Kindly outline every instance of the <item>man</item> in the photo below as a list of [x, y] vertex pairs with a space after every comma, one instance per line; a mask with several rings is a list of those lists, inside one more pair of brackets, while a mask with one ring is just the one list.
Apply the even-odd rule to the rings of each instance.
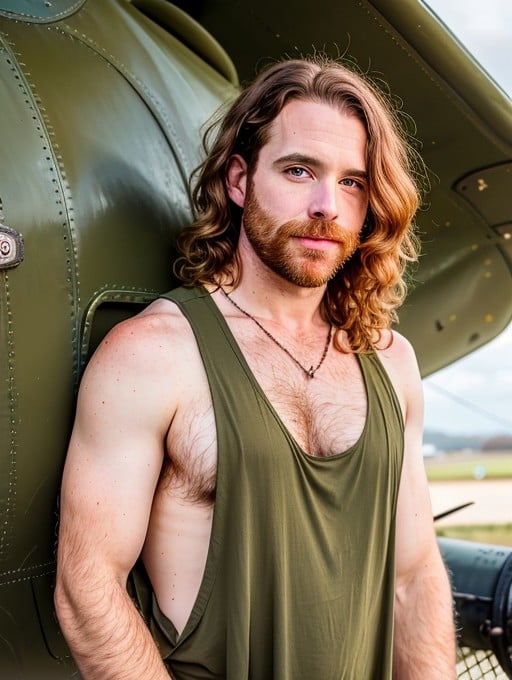
[[364, 80], [335, 62], [298, 60], [272, 65], [239, 97], [226, 116], [194, 190], [198, 221], [182, 233], [176, 271], [186, 286], [159, 299], [138, 316], [117, 326], [106, 338], [84, 373], [63, 482], [56, 604], [61, 625], [84, 679], [214, 678], [274, 680], [442, 680], [455, 677], [454, 640], [450, 588], [435, 539], [421, 453], [422, 389], [414, 354], [406, 340], [390, 328], [405, 291], [403, 275], [406, 262], [417, 257], [411, 223], [419, 200], [408, 149], [383, 99]]

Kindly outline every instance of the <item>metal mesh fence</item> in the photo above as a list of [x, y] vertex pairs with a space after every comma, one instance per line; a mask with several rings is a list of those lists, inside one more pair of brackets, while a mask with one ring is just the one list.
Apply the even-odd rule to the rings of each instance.
[[465, 647], [458, 648], [457, 671], [458, 680], [507, 680], [512, 676], [508, 676], [503, 670], [493, 652], [488, 650], [476, 650]]

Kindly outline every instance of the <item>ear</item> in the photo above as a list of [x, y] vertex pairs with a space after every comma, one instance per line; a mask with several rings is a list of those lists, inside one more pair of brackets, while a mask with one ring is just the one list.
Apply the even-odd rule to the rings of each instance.
[[247, 182], [247, 177], [248, 169], [246, 161], [238, 154], [231, 156], [228, 165], [226, 175], [226, 181], [227, 191], [230, 198], [237, 206], [243, 208], [245, 202]]

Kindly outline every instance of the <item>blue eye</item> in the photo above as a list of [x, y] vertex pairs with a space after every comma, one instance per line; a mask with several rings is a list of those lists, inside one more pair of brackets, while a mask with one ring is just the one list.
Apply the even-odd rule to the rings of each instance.
[[351, 188], [363, 188], [363, 183], [359, 181], [352, 178], [345, 178], [340, 181], [341, 186], [342, 185]]
[[307, 171], [303, 168], [298, 166], [296, 166], [287, 169], [288, 174], [295, 178], [300, 178], [305, 176], [306, 172]]

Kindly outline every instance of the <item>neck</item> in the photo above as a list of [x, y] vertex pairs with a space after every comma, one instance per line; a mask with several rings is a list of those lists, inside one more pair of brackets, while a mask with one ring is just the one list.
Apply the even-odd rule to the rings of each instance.
[[223, 288], [221, 290], [224, 296], [242, 315], [249, 319], [276, 345], [296, 364], [309, 379], [314, 378], [316, 373], [321, 367], [327, 355], [328, 350], [331, 343], [332, 333], [332, 325], [329, 326], [328, 332], [324, 347], [323, 352], [317, 365], [311, 364], [309, 368], [305, 365], [286, 347], [266, 328], [261, 323], [255, 316], [245, 310], [236, 302], [230, 296]]
[[306, 289], [291, 285], [280, 285], [276, 282], [269, 285], [267, 281], [253, 280], [255, 278], [243, 276], [237, 288], [225, 288], [226, 292], [232, 293], [237, 302], [249, 310], [253, 315], [270, 320], [286, 328], [291, 332], [307, 331], [312, 326], [325, 325], [320, 316], [320, 306], [326, 288]]
[[250, 311], [254, 315], [264, 319], [268, 319], [283, 326], [291, 332], [307, 331], [312, 326], [325, 325], [321, 318], [319, 310], [327, 286], [307, 288], [293, 284], [272, 271], [257, 258], [250, 255], [242, 250], [240, 260], [242, 264], [242, 268], [240, 280], [236, 288], [225, 287], [226, 292], [233, 293], [237, 302]]

